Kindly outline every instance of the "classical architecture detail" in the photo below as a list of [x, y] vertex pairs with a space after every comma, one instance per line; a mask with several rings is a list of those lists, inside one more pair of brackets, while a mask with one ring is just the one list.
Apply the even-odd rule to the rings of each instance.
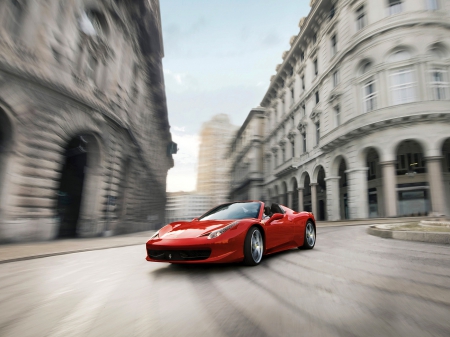
[[[242, 200], [260, 200], [264, 198], [263, 181], [263, 172], [264, 160], [270, 161], [273, 154], [266, 149], [264, 153], [262, 140], [264, 136], [266, 108], [258, 107], [251, 110], [244, 123], [231, 140], [227, 155], [230, 159], [229, 171], [231, 176], [231, 181], [229, 191], [229, 199], [233, 201]], [[275, 155], [278, 150], [277, 146], [271, 149]]]
[[168, 169], [173, 166], [173, 149], [167, 112], [162, 66], [163, 48], [158, 1], [111, 1], [107, 0], [27, 1], [4, 0], [0, 4], [0, 242], [9, 242], [52, 239], [58, 237], [91, 237], [158, 228], [164, 222], [166, 178]]
[[[382, 1], [377, 0], [347, 1], [314, 0], [308, 17], [300, 19], [301, 30], [271, 81], [261, 103], [261, 107], [272, 107], [267, 114], [263, 142], [266, 153], [272, 150], [272, 157], [264, 157], [264, 193], [267, 201], [279, 202], [298, 210], [314, 211], [317, 219], [335, 220], [357, 218], [422, 215], [450, 215], [450, 25], [450, 9], [444, 1], [424, 1], [420, 0]], [[289, 141], [284, 144], [283, 151], [275, 151], [286, 134]], [[298, 132], [291, 132], [291, 115]]]

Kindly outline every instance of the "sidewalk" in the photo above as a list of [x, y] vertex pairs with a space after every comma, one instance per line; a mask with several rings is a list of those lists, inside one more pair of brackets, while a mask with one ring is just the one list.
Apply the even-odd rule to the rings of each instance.
[[[0, 264], [5, 263], [46, 257], [88, 251], [136, 245], [144, 245], [146, 241], [150, 238], [154, 231], [141, 232], [123, 235], [108, 237], [81, 239], [63, 239], [44, 242], [28, 243], [10, 244], [0, 245]], [[426, 217], [415, 217], [413, 218], [385, 218], [337, 221], [317, 221], [317, 227], [327, 227], [350, 226], [364, 225], [383, 224], [404, 223], [410, 221], [418, 221], [430, 218]]]
[[28, 243], [10, 244], [0, 245], [0, 264], [5, 263], [26, 260], [73, 253], [96, 250], [137, 245], [142, 245], [144, 251], [144, 245], [155, 231], [148, 231], [116, 236], [96, 238], [76, 239], [64, 239], [42, 242]]

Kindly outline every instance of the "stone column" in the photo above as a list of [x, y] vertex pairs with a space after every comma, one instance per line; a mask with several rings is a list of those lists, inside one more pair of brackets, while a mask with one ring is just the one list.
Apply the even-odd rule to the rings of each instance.
[[303, 194], [304, 188], [298, 188], [298, 197], [299, 203], [298, 207], [299, 211], [300, 212], [304, 211], [304, 201]]
[[311, 197], [312, 209], [312, 213], [315, 215], [313, 216], [317, 216], [317, 183], [312, 183], [310, 184], [311, 188]]
[[440, 216], [445, 215], [445, 196], [443, 186], [442, 163], [442, 157], [437, 156], [435, 157], [426, 157], [427, 173], [428, 180], [430, 187], [431, 211], [431, 216]]
[[387, 161], [385, 162], [380, 162], [382, 169], [382, 175], [383, 183], [385, 212], [384, 217], [393, 217], [397, 215], [397, 201], [396, 184], [397, 186], [396, 176], [395, 161]]
[[339, 184], [340, 176], [330, 177], [324, 179], [326, 183], [327, 201], [327, 208], [328, 220], [332, 221], [336, 221], [341, 220], [340, 213], [340, 201]]
[[366, 167], [364, 168], [359, 168], [348, 170], [346, 172], [348, 179], [348, 196], [350, 215], [350, 219], [361, 219], [368, 218], [368, 191], [367, 174], [368, 168]]
[[290, 191], [288, 193], [288, 205], [285, 205], [288, 207], [292, 209], [294, 208], [292, 202], [293, 204], [293, 193], [294, 192]]

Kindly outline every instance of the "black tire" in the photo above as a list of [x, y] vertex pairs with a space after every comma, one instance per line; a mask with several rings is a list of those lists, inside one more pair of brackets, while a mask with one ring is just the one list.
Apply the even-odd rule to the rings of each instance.
[[[258, 265], [261, 261], [264, 250], [264, 243], [263, 236], [260, 229], [254, 226], [248, 230], [244, 243], [244, 264], [248, 266], [254, 266]], [[252, 237], [255, 245], [252, 248]]]
[[[316, 241], [316, 229], [312, 221], [308, 220], [305, 226], [304, 241], [303, 245], [297, 248], [302, 249], [313, 249], [315, 245]], [[311, 238], [311, 234], [313, 235]]]

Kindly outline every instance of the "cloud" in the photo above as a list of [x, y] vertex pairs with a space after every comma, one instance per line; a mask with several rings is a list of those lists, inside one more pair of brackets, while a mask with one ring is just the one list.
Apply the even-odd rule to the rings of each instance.
[[173, 126], [172, 137], [174, 142], [178, 144], [178, 152], [173, 157], [176, 165], [168, 171], [167, 186], [167, 192], [186, 191], [192, 191], [196, 189], [199, 143], [200, 143], [198, 134], [185, 134], [185, 127], [179, 127]]
[[184, 126], [182, 127], [173, 126], [172, 129], [175, 131], [181, 132], [185, 132], [185, 128]]

